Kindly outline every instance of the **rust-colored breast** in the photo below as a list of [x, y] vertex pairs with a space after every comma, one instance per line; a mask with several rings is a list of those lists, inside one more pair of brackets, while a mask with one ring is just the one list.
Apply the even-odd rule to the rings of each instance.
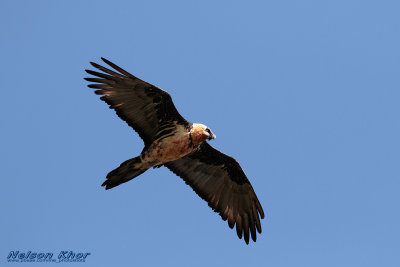
[[204, 134], [204, 130], [200, 127], [194, 127], [191, 132], [191, 133], [193, 144], [198, 145], [204, 142], [208, 137], [208, 136]]
[[149, 166], [161, 164], [178, 159], [192, 152], [193, 148], [190, 141], [189, 134], [186, 130], [186, 132], [181, 132], [169, 137], [165, 138], [158, 142], [153, 143], [143, 154], [143, 161], [148, 163]]

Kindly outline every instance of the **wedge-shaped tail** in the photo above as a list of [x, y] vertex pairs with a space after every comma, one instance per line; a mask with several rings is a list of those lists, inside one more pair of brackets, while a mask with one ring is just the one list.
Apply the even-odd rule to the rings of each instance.
[[106, 187], [104, 188], [107, 190], [126, 182], [138, 176], [143, 173], [147, 170], [146, 168], [142, 168], [142, 162], [140, 156], [137, 157], [133, 158], [126, 161], [121, 164], [120, 166], [109, 173], [106, 178], [107, 180], [101, 185]]

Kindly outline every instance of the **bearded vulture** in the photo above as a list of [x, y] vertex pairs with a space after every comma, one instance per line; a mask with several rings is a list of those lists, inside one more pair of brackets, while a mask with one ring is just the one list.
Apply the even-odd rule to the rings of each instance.
[[264, 219], [264, 213], [260, 203], [250, 183], [238, 162], [233, 158], [215, 149], [206, 142], [216, 137], [208, 127], [202, 124], [189, 122], [180, 115], [173, 103], [170, 95], [161, 89], [134, 76], [108, 60], [101, 59], [113, 69], [107, 68], [93, 62], [89, 64], [103, 72], [85, 70], [88, 74], [96, 76], [84, 79], [95, 84], [89, 84], [88, 87], [96, 89], [95, 94], [102, 95], [100, 99], [106, 102], [111, 108], [115, 110], [117, 115], [136, 131], [143, 140], [145, 145], [140, 155], [124, 162], [117, 168], [108, 174], [105, 181], [102, 185], [106, 189], [110, 189], [134, 178], [151, 168], [165, 166], [185, 181], [215, 211], [219, 213], [223, 220], [227, 220], [230, 228], [236, 227], [237, 234], [240, 239], [244, 236], [245, 243], [249, 244], [249, 232], [253, 241], [256, 241], [256, 230], [261, 233], [260, 217]]

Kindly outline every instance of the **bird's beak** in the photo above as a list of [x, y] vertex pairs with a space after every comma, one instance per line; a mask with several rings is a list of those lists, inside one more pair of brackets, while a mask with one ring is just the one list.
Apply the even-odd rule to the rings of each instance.
[[211, 134], [208, 138], [208, 140], [211, 140], [216, 138], [216, 134], [215, 136], [212, 132]]

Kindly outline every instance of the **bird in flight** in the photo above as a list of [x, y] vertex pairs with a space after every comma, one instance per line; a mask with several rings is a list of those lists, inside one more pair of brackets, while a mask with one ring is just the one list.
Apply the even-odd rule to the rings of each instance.
[[223, 220], [227, 220], [230, 228], [236, 227], [237, 234], [240, 239], [244, 236], [245, 243], [249, 244], [249, 232], [253, 241], [256, 241], [256, 230], [261, 233], [260, 217], [264, 219], [264, 213], [260, 203], [249, 181], [238, 162], [233, 158], [210, 146], [206, 140], [212, 140], [216, 137], [208, 127], [199, 123], [190, 123], [181, 116], [174, 105], [169, 93], [134, 76], [106, 59], [102, 59], [112, 70], [90, 61], [91, 65], [101, 71], [85, 70], [88, 74], [96, 76], [84, 79], [94, 83], [87, 86], [96, 89], [95, 94], [102, 95], [100, 99], [106, 102], [111, 108], [115, 110], [117, 115], [136, 131], [143, 140], [145, 145], [140, 155], [124, 162], [117, 168], [108, 174], [103, 185], [107, 190], [135, 178], [149, 169], [164, 166], [183, 179], [216, 212], [221, 216]]

